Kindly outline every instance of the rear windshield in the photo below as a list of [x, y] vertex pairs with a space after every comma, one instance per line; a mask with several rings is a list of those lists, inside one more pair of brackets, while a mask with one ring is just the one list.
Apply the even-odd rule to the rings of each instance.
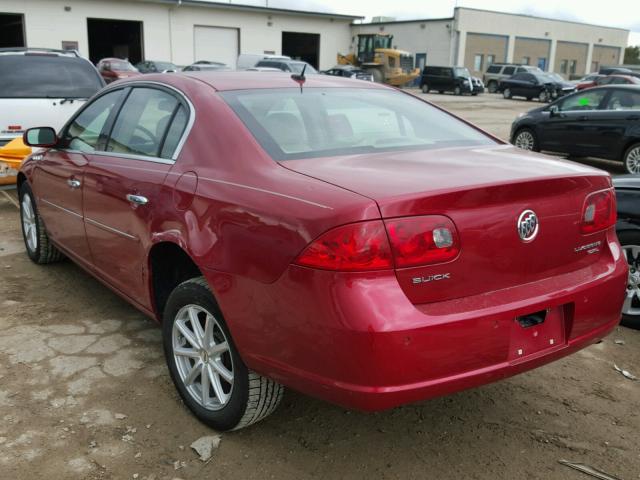
[[455, 146], [470, 146], [496, 144], [489, 137], [448, 114], [422, 101], [404, 93], [384, 89], [334, 88], [306, 88], [301, 92], [299, 88], [245, 90], [222, 92], [222, 96], [244, 123], [264, 149], [276, 160], [288, 160], [365, 153], [408, 150], [422, 150]]
[[0, 98], [89, 98], [99, 90], [103, 85], [102, 81], [94, 67], [84, 59], [59, 56], [31, 55], [0, 55]]
[[137, 71], [137, 69], [131, 64], [128, 61], [124, 60], [109, 60], [108, 63], [109, 63], [112, 70], [117, 71]]

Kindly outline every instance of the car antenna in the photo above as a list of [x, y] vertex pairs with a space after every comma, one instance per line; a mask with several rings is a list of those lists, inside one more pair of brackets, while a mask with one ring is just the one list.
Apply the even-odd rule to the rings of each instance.
[[303, 89], [303, 86], [306, 80], [305, 73], [306, 68], [307, 64], [305, 63], [302, 70], [300, 74], [293, 74], [292, 73], [291, 78], [299, 84], [301, 93], [302, 93]]

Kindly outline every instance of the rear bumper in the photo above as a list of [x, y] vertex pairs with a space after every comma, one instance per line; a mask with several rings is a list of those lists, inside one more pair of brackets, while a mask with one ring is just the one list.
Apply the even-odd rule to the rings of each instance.
[[[374, 411], [447, 394], [488, 383], [537, 367], [572, 353], [603, 338], [618, 324], [627, 277], [627, 268], [612, 231], [609, 252], [597, 263], [585, 269], [538, 282], [466, 298], [418, 306], [411, 304], [399, 287], [393, 272], [349, 275], [291, 266], [282, 278], [273, 284], [259, 287], [256, 283], [236, 278], [233, 286], [216, 292], [241, 355], [250, 368], [292, 388], [349, 408]], [[562, 313], [562, 334], [553, 345], [517, 356], [523, 340], [513, 335], [516, 317], [548, 308]], [[211, 286], [223, 285], [211, 271], [208, 275]]]

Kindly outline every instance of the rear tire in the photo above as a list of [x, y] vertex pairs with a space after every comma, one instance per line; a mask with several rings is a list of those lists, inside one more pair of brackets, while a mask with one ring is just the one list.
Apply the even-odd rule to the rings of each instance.
[[454, 90], [454, 94], [458, 96], [461, 95], [462, 92], [460, 87], [458, 86], [456, 86]]
[[625, 169], [627, 173], [636, 175], [640, 173], [640, 143], [637, 143], [630, 146], [625, 152], [623, 156], [623, 162]]
[[640, 269], [640, 231], [632, 230], [619, 232], [618, 237], [629, 266], [629, 277], [624, 304], [623, 304], [621, 324], [631, 328], [640, 329]]
[[374, 68], [372, 69], [367, 70], [373, 77], [375, 83], [383, 83], [384, 79], [384, 77], [382, 73], [379, 69]]
[[248, 369], [240, 357], [220, 310], [204, 277], [197, 277], [179, 284], [170, 295], [163, 313], [163, 341], [165, 356], [171, 377], [183, 401], [200, 421], [219, 431], [237, 430], [246, 427], [263, 419], [275, 411], [283, 396], [284, 387], [279, 384]]
[[505, 90], [503, 92], [503, 98], [507, 99], [511, 99], [512, 98], [512, 94], [510, 88], [505, 88]]
[[426, 94], [429, 93], [429, 86], [427, 84], [423, 84], [421, 87], [422, 92]]
[[26, 181], [20, 188], [19, 192], [21, 228], [26, 251], [30, 259], [37, 264], [45, 264], [57, 262], [63, 259], [64, 255], [54, 246], [47, 235], [43, 220], [39, 213], [33, 193]]
[[487, 87], [488, 93], [496, 93], [498, 88], [498, 86], [497, 82], [492, 80], [487, 84]]

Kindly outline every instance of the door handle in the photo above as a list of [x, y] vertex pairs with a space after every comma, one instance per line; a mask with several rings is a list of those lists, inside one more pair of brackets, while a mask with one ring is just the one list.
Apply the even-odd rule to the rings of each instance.
[[148, 199], [144, 196], [131, 194], [126, 194], [126, 199], [131, 203], [135, 205], [145, 205], [148, 203]]
[[70, 179], [67, 180], [67, 183], [71, 188], [76, 189], [80, 187], [81, 186], [81, 182], [78, 180], [70, 178]]

